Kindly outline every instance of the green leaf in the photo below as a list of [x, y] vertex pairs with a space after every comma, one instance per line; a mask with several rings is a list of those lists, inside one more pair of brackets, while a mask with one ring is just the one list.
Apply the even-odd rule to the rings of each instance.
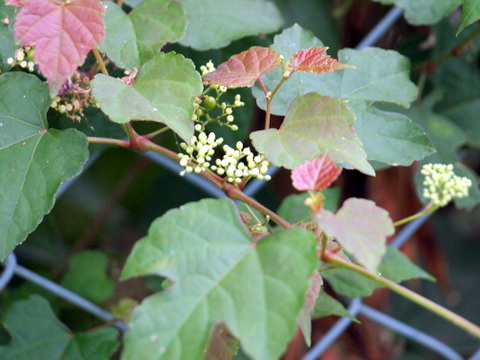
[[[374, 290], [383, 286], [349, 270], [340, 268], [334, 268], [321, 271], [322, 276], [326, 279], [338, 294], [350, 297], [365, 297], [371, 295]], [[412, 278], [419, 278], [434, 281], [434, 278], [409, 260], [406, 256], [397, 249], [387, 245], [385, 254], [377, 271], [384, 277], [397, 283]]]
[[374, 175], [374, 170], [366, 160], [366, 154], [353, 128], [354, 117], [345, 104], [337, 99], [322, 96], [313, 92], [296, 98], [289, 109], [279, 130], [271, 129], [253, 132], [250, 136], [257, 151], [265, 154], [267, 159], [273, 164], [291, 169], [317, 157], [323, 154], [327, 155], [335, 162], [345, 167], [353, 167], [369, 175]]
[[76, 360], [108, 360], [119, 344], [117, 340], [117, 331], [112, 328], [102, 328], [98, 330], [75, 334], [71, 333], [69, 329], [57, 319], [52, 311], [48, 302], [43, 298], [37, 295], [33, 295], [27, 300], [17, 301], [3, 317], [3, 324], [12, 337], [11, 342], [4, 346], [0, 346], [0, 357], [4, 360], [33, 359], [38, 360], [59, 360], [63, 359]]
[[168, 126], [187, 142], [193, 134], [193, 124], [191, 120], [193, 113], [193, 105], [195, 97], [199, 95], [203, 89], [200, 76], [195, 70], [192, 62], [181, 55], [171, 52], [169, 53], [158, 53], [141, 67], [135, 81], [134, 86], [130, 86], [118, 79], [100, 74], [96, 75], [92, 82], [94, 98], [100, 103], [101, 109], [109, 116], [112, 121], [119, 123], [124, 123], [134, 120], [148, 120], [161, 122]]
[[376, 206], [373, 201], [362, 199], [351, 198], [346, 200], [342, 206], [335, 215], [327, 210], [323, 210], [316, 219], [321, 229], [325, 231], [328, 235], [336, 239], [347, 251], [351, 253], [356, 260], [370, 270], [375, 272], [382, 259], [385, 249], [387, 236], [393, 234], [394, 230], [391, 219], [386, 211]]
[[74, 129], [64, 130], [46, 129], [46, 112], [50, 104], [48, 87], [35, 76], [19, 72], [3, 74], [0, 78], [0, 92], [2, 96], [0, 103], [0, 161], [2, 168], [0, 175], [0, 185], [3, 195], [0, 204], [0, 233], [3, 234], [0, 244], [0, 259], [4, 260], [16, 246], [20, 243], [37, 227], [44, 215], [50, 211], [54, 203], [54, 196], [62, 182], [79, 174], [88, 157], [86, 136]]
[[385, 4], [393, 4], [401, 8], [405, 11], [404, 16], [409, 23], [413, 25], [430, 25], [436, 23], [448, 15], [460, 4], [460, 0], [424, 0], [420, 1], [416, 0], [372, 0]]
[[276, 7], [273, 2], [262, 0], [244, 0], [240, 2], [235, 0], [180, 0], [186, 8], [188, 25], [185, 37], [179, 42], [183, 45], [191, 47], [197, 50], [219, 49], [226, 46], [233, 41], [248, 36], [274, 32], [280, 28], [283, 22], [282, 16]]
[[[9, 58], [15, 59], [15, 50], [18, 48], [15, 44], [13, 33], [11, 25], [9, 26], [0, 23], [0, 69], [3, 73], [7, 71], [12, 67], [7, 63]], [[15, 16], [15, 7], [7, 6], [4, 2], [0, 2], [0, 17], [2, 20], [7, 19], [12, 24], [14, 20]]]
[[332, 315], [336, 315], [349, 318], [358, 323], [360, 322], [353, 316], [350, 313], [341, 303], [323, 291], [321, 291], [318, 297], [314, 308], [312, 314], [312, 319], [315, 319], [323, 317]]
[[409, 166], [414, 161], [419, 160], [435, 152], [435, 149], [423, 130], [420, 126], [404, 115], [397, 113], [382, 111], [366, 104], [365, 102], [355, 102], [349, 105], [355, 109], [356, 118], [355, 127], [359, 138], [362, 142], [366, 152], [368, 160], [374, 160], [393, 165]]
[[140, 66], [153, 57], [155, 53], [167, 43], [177, 42], [181, 39], [185, 31], [186, 25], [185, 9], [179, 2], [170, 0], [145, 0], [127, 15], [113, 2], [106, 2], [107, 9], [105, 17], [106, 29], [106, 35], [100, 50], [104, 52], [120, 67], [129, 69]]
[[[336, 97], [345, 100], [364, 100], [396, 103], [407, 108], [416, 97], [417, 87], [409, 80], [409, 72], [410, 64], [407, 58], [394, 51], [374, 48], [369, 48], [362, 50], [344, 49], [339, 52], [339, 62], [355, 66], [355, 69], [347, 69], [325, 74], [305, 73], [298, 72], [293, 74], [273, 97], [271, 112], [277, 115], [285, 115], [288, 108], [295, 98], [310, 92], [314, 91], [326, 96]], [[314, 38], [312, 34], [296, 26], [277, 35], [271, 48], [288, 59], [297, 51], [305, 48], [322, 46], [320, 41]], [[268, 90], [272, 91], [282, 78], [283, 74], [279, 68], [264, 74], [262, 80]], [[266, 104], [264, 93], [257, 85], [252, 91], [257, 100], [257, 105], [265, 110]]]
[[108, 259], [106, 255], [101, 252], [95, 251], [87, 251], [74, 255], [69, 260], [69, 269], [61, 281], [61, 285], [95, 303], [102, 303], [112, 295], [114, 290], [115, 284], [106, 274], [108, 263]]
[[462, 19], [459, 27], [457, 32], [457, 36], [465, 27], [480, 19], [480, 0], [461, 0], [462, 6]]
[[[305, 205], [305, 201], [310, 195], [306, 192], [299, 194], [293, 194], [286, 197], [282, 202], [277, 212], [279, 216], [291, 223], [302, 221], [311, 221], [310, 208]], [[340, 187], [332, 187], [321, 191], [325, 198], [323, 202], [323, 208], [324, 208], [330, 211], [337, 211], [340, 194]]]
[[305, 298], [316, 263], [314, 235], [304, 229], [296, 228], [278, 232], [253, 243], [232, 202], [226, 199], [206, 199], [168, 212], [152, 224], [148, 235], [137, 243], [128, 259], [122, 274], [122, 278], [147, 274], [155, 274], [169, 277], [175, 283], [165, 291], [149, 297], [132, 313], [131, 328], [126, 337], [123, 359], [175, 359], [180, 358], [201, 359], [213, 325], [222, 321], [234, 336], [240, 340], [243, 350], [254, 359], [269, 360], [277, 359], [282, 354], [295, 331], [297, 315], [304, 305]]

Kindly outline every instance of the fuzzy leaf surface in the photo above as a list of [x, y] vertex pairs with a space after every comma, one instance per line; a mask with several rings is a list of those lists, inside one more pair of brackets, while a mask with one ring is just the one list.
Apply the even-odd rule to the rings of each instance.
[[130, 330], [127, 334], [123, 356], [125, 360], [135, 359], [150, 360], [190, 358], [201, 359], [213, 325], [219, 322], [224, 323], [233, 336], [239, 339], [245, 352], [255, 360], [276, 360], [282, 354], [295, 331], [297, 315], [304, 306], [305, 298], [316, 263], [314, 235], [304, 229], [293, 228], [267, 236], [254, 244], [247, 229], [241, 221], [233, 203], [226, 199], [208, 199], [186, 205], [168, 212], [153, 223], [147, 236], [136, 243], [123, 271], [122, 278], [150, 274], [162, 275], [170, 279], [174, 284], [165, 291], [146, 298], [132, 314]]
[[308, 161], [301, 165], [293, 169], [291, 175], [293, 187], [300, 191], [321, 191], [328, 187], [337, 179], [341, 172], [342, 168], [337, 167], [329, 157], [324, 155], [322, 155], [315, 159]]
[[207, 84], [217, 84], [229, 87], [252, 87], [254, 84], [262, 75], [280, 65], [280, 55], [271, 49], [263, 47], [256, 46], [231, 57], [230, 59], [218, 66], [216, 70], [202, 77]]
[[194, 98], [200, 94], [203, 89], [200, 76], [195, 70], [192, 62], [181, 55], [171, 52], [157, 54], [140, 68], [134, 84], [130, 86], [118, 79], [100, 74], [96, 75], [92, 83], [94, 96], [103, 111], [109, 116], [112, 121], [119, 123], [124, 123], [134, 120], [147, 120], [161, 122], [168, 126], [187, 142], [193, 134], [193, 126], [192, 119]]
[[461, 0], [424, 0], [420, 1], [416, 0], [372, 0], [387, 5], [396, 5], [404, 10], [405, 17], [408, 22], [413, 25], [429, 25], [434, 24], [450, 14], [454, 9], [460, 5]]
[[236, 0], [180, 0], [186, 9], [188, 25], [185, 36], [180, 42], [183, 46], [188, 46], [200, 51], [225, 47], [233, 41], [248, 36], [263, 34], [277, 31], [283, 23], [283, 19], [279, 11], [273, 2], [262, 0], [242, 0], [241, 2]]
[[377, 271], [378, 265], [380, 264], [385, 251], [387, 236], [393, 234], [394, 230], [391, 219], [386, 211], [376, 206], [374, 202], [363, 199], [351, 198], [346, 200], [340, 209], [334, 214], [324, 209], [317, 217], [316, 220], [321, 228], [330, 236], [336, 239], [347, 251], [351, 253], [356, 260], [367, 268], [372, 271]]
[[110, 327], [105, 327], [98, 330], [81, 333], [73, 333], [62, 323], [56, 317], [47, 300], [37, 295], [32, 295], [29, 299], [16, 302], [2, 318], [3, 324], [12, 337], [11, 343], [0, 346], [0, 357], [4, 360], [31, 359], [46, 360], [58, 359], [81, 360], [108, 360], [119, 344], [117, 338], [117, 331]]
[[350, 65], [341, 63], [337, 60], [325, 54], [328, 48], [329, 47], [314, 47], [308, 49], [300, 50], [291, 57], [288, 67], [297, 71], [304, 72], [311, 72], [319, 74], [351, 67]]
[[101, 50], [107, 54], [118, 66], [128, 69], [140, 66], [153, 57], [156, 52], [166, 44], [179, 41], [185, 32], [186, 22], [185, 10], [180, 2], [169, 0], [146, 0], [128, 14], [127, 14], [113, 2], [106, 2], [107, 9], [105, 17], [106, 29], [106, 35]]
[[15, 38], [24, 46], [34, 45], [35, 49], [34, 59], [38, 63], [40, 71], [49, 80], [50, 92], [56, 94], [62, 85], [84, 61], [89, 51], [96, 48], [102, 41], [104, 34], [104, 6], [97, 0], [73, 0], [67, 3], [53, 0], [28, 0], [23, 2], [23, 6], [18, 14], [15, 24]]
[[0, 240], [0, 260], [4, 260], [16, 246], [20, 243], [37, 227], [44, 215], [50, 211], [54, 202], [54, 196], [62, 182], [75, 176], [80, 172], [88, 157], [87, 141], [83, 134], [73, 129], [65, 130], [47, 129], [46, 113], [50, 104], [48, 87], [35, 76], [19, 72], [12, 72], [0, 76], [0, 92], [2, 96], [0, 103], [0, 186], [2, 190], [0, 205], [0, 233], [3, 234]]
[[295, 99], [288, 111], [280, 129], [270, 129], [253, 132], [250, 136], [256, 149], [261, 153], [265, 154], [267, 159], [273, 164], [291, 169], [317, 157], [322, 154], [326, 154], [335, 162], [346, 166], [355, 168], [371, 176], [375, 172], [366, 159], [366, 154], [353, 128], [354, 116], [344, 103], [336, 99], [322, 96], [312, 92]]
[[[377, 271], [384, 277], [398, 283], [404, 280], [414, 278], [418, 278], [432, 281], [436, 280], [433, 277], [408, 259], [401, 251], [391, 246], [387, 245], [385, 254]], [[362, 276], [345, 269], [339, 268], [334, 269], [326, 269], [322, 271], [322, 275], [330, 284], [338, 294], [350, 297], [365, 297], [371, 295], [373, 291], [382, 286], [377, 283]]]

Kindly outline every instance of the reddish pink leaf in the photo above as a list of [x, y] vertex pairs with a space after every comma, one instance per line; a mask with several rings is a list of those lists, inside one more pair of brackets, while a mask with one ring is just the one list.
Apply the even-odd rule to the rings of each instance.
[[328, 47], [316, 47], [298, 51], [292, 56], [288, 65], [291, 68], [297, 71], [305, 72], [324, 73], [347, 68], [353, 68], [352, 65], [345, 64], [338, 61], [325, 54]]
[[48, 79], [51, 92], [57, 92], [66, 79], [73, 75], [78, 66], [83, 63], [88, 52], [100, 44], [104, 35], [104, 25], [103, 14], [105, 9], [99, 0], [73, 0], [67, 3], [59, 0], [23, 0], [23, 7], [18, 14], [15, 24], [16, 38], [24, 46], [35, 46], [34, 57], [42, 74]]
[[8, 5], [15, 6], [23, 6], [23, 0], [6, 0], [6, 4]]
[[204, 76], [203, 79], [207, 84], [216, 84], [231, 87], [252, 87], [257, 79], [259, 79], [262, 75], [280, 65], [280, 55], [271, 49], [263, 47], [253, 47], [248, 50], [233, 56], [227, 61], [223, 63], [214, 71]]
[[308, 161], [292, 170], [291, 176], [293, 185], [298, 191], [320, 191], [328, 187], [337, 179], [341, 172], [342, 168], [337, 167], [333, 161], [326, 155], [321, 155], [321, 156], [313, 160]]

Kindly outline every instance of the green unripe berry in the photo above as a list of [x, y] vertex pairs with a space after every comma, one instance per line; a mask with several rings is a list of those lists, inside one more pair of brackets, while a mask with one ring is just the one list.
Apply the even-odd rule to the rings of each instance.
[[211, 96], [207, 96], [204, 100], [204, 105], [207, 111], [209, 111], [215, 108], [217, 104], [217, 102], [215, 98]]

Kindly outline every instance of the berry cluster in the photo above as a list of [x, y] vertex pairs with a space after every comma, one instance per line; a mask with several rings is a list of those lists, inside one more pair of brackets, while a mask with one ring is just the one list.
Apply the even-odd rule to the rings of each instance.
[[445, 206], [454, 198], [462, 198], [468, 196], [468, 191], [472, 184], [471, 180], [465, 177], [456, 176], [453, 171], [453, 165], [435, 164], [427, 164], [422, 167], [421, 174], [425, 175], [423, 195], [425, 198], [430, 199], [433, 204], [441, 207]]
[[[212, 159], [215, 153], [215, 148], [219, 145], [223, 143], [223, 138], [216, 138], [214, 133], [207, 134], [202, 130], [198, 136], [193, 136], [189, 142], [179, 144], [185, 153], [180, 153], [180, 165], [186, 169], [181, 171], [180, 175], [184, 175], [191, 172], [199, 173], [208, 169], [214, 171], [221, 176], [225, 176], [228, 182], [237, 184], [241, 183], [243, 179], [255, 178], [259, 179], [270, 180], [270, 175], [265, 175], [268, 171], [269, 163], [262, 155], [254, 155], [251, 151], [249, 147], [244, 147], [242, 142], [237, 142], [235, 150], [227, 145], [222, 146], [224, 153], [223, 158], [217, 158], [212, 165]], [[201, 130], [198, 123], [196, 129]]]
[[33, 61], [33, 48], [31, 47], [27, 47], [25, 48], [20, 48], [15, 51], [15, 58], [9, 58], [7, 59], [7, 63], [13, 67], [14, 66], [19, 66], [24, 69], [26, 69], [30, 72], [33, 72], [35, 69], [35, 64]]

